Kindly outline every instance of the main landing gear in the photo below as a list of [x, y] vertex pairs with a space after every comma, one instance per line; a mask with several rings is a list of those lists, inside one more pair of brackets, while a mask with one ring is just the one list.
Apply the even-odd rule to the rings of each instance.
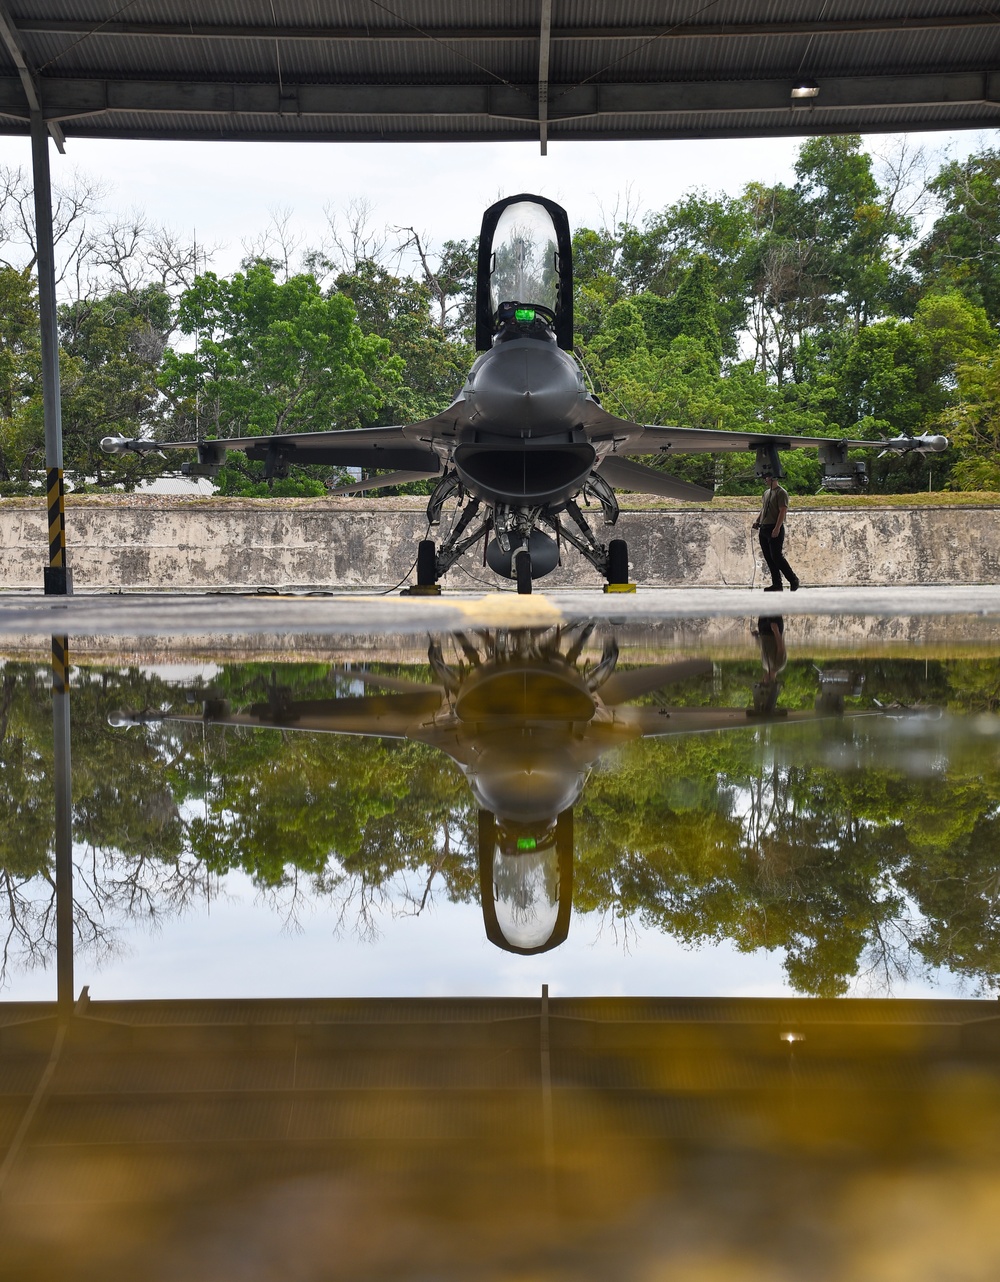
[[[627, 543], [619, 538], [608, 543], [604, 571], [607, 581], [605, 592], [634, 592], [635, 586], [629, 583], [629, 560]], [[435, 542], [426, 538], [418, 544], [416, 570], [417, 575], [416, 594], [430, 595], [441, 593], [438, 585], [439, 559]], [[526, 541], [512, 552], [510, 577], [515, 580], [518, 594], [524, 595], [531, 594], [533, 589], [531, 549]]]
[[609, 541], [607, 564], [607, 579], [609, 586], [616, 586], [627, 585], [629, 580], [629, 569], [628, 550], [626, 542], [620, 538]]
[[[488, 506], [477, 498], [465, 495], [454, 473], [442, 478], [428, 502], [427, 517], [431, 528], [439, 527], [445, 499], [457, 496], [460, 506], [451, 528], [438, 546], [430, 537], [417, 544], [416, 585], [408, 591], [420, 595], [439, 594], [439, 580], [466, 550], [484, 540], [484, 560], [495, 573], [515, 581], [518, 594], [531, 594], [534, 579], [543, 577], [558, 566], [561, 543], [574, 547], [605, 579], [607, 592], [635, 592], [635, 585], [629, 582], [629, 559], [626, 541], [617, 538], [604, 545], [595, 536], [576, 499], [563, 500], [558, 506], [523, 507], [497, 503]], [[583, 495], [597, 499], [603, 511], [605, 525], [614, 526], [618, 516], [618, 505], [610, 485], [597, 473], [590, 474]]]
[[435, 543], [428, 538], [418, 542], [416, 565], [416, 585], [402, 590], [402, 595], [438, 596], [442, 593], [438, 581], [438, 561]]
[[418, 542], [416, 567], [417, 579], [417, 587], [430, 587], [436, 585], [437, 580], [436, 561], [436, 549], [434, 541], [430, 539], [425, 539]]

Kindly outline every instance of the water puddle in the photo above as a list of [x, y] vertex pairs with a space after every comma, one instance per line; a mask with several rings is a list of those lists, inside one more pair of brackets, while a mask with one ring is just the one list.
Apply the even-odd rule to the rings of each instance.
[[280, 655], [230, 641], [213, 653], [168, 638], [128, 650], [94, 638], [74, 643], [68, 675], [44, 650], [10, 650], [0, 670], [0, 871], [3, 944], [0, 1013], [0, 1181], [8, 1263], [21, 1276], [561, 1279], [988, 1278], [1000, 1258], [996, 1225], [1000, 940], [1000, 661], [984, 620], [814, 620], [774, 616], [642, 626], [593, 621], [424, 635], [338, 638]]

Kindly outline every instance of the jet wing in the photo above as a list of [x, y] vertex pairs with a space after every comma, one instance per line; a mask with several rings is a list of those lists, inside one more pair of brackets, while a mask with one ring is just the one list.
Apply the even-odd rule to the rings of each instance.
[[678, 453], [755, 451], [762, 446], [770, 446], [780, 451], [803, 448], [817, 448], [831, 441], [850, 449], [874, 449], [928, 452], [934, 452], [945, 449], [948, 443], [946, 438], [937, 436], [903, 437], [879, 440], [862, 440], [831, 436], [824, 437], [765, 433], [747, 433], [708, 429], [650, 426], [643, 426], [619, 448], [618, 453], [635, 454], [650, 454], [667, 451]]
[[216, 467], [222, 464], [228, 450], [242, 451], [250, 459], [264, 462], [270, 472], [283, 471], [289, 464], [357, 467], [413, 473], [420, 478], [439, 475], [442, 469], [440, 457], [430, 443], [439, 437], [448, 437], [454, 430], [452, 419], [446, 410], [442, 415], [410, 425], [349, 430], [340, 430], [165, 442], [117, 437], [103, 438], [101, 448], [108, 453], [140, 453], [170, 450], [197, 450], [201, 467]]
[[710, 674], [714, 668], [710, 660], [688, 659], [660, 665], [653, 665], [613, 672], [598, 688], [599, 697], [606, 706], [613, 707], [661, 689], [668, 684]]
[[614, 454], [607, 457], [607, 462], [620, 455], [646, 455], [664, 452], [683, 453], [753, 452], [763, 446], [771, 446], [779, 450], [819, 447], [833, 441], [849, 449], [878, 449], [905, 452], [917, 451], [921, 453], [938, 452], [948, 447], [947, 437], [939, 436], [898, 437], [880, 440], [863, 440], [831, 436], [790, 435], [764, 431], [744, 432], [639, 424], [613, 416], [594, 401], [586, 404], [582, 417], [587, 437], [595, 444], [604, 441], [614, 441]]
[[245, 711], [232, 711], [226, 703], [207, 702], [203, 713], [141, 712], [124, 711], [113, 714], [111, 722], [115, 726], [166, 723], [213, 724], [391, 738], [413, 738], [440, 710], [443, 695], [433, 687], [425, 687], [426, 693], [372, 695], [258, 704]]
[[643, 737], [663, 737], [672, 735], [702, 733], [743, 728], [753, 728], [762, 724], [775, 724], [780, 725], [836, 719], [841, 720], [863, 716], [878, 716], [878, 712], [861, 711], [844, 713], [833, 713], [820, 710], [792, 710], [778, 709], [769, 713], [758, 713], [748, 709], [716, 709], [704, 707], [669, 708], [626, 708], [616, 708], [614, 715], [617, 722], [624, 722]]

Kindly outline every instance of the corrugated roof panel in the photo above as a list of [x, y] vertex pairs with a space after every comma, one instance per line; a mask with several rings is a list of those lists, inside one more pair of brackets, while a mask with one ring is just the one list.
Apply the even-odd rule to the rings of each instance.
[[620, 42], [614, 47], [587, 41], [559, 41], [552, 46], [550, 78], [565, 84], [591, 78], [599, 82], [618, 81], [765, 79], [793, 77], [799, 73], [816, 77], [835, 75], [896, 74], [950, 70], [986, 70], [994, 68], [1000, 49], [1000, 23], [991, 29], [960, 30], [943, 38], [939, 32], [881, 33], [846, 37], [770, 36], [751, 39], [719, 37], [710, 41], [670, 40]]
[[189, 0], [144, 0], [141, 6], [125, 7], [111, 0], [18, 0], [9, 6], [15, 18], [62, 19], [98, 23], [121, 19], [153, 23], [176, 22], [214, 23], [218, 22], [275, 25], [276, 20], [288, 25], [313, 25], [372, 26], [380, 28], [462, 26], [467, 27], [536, 26], [538, 22], [538, 0], [419, 0], [408, 0], [396, 17], [392, 6], [377, 8], [366, 0], [284, 0], [273, 8], [269, 0], [206, 0], [197, 4]]
[[[226, 1000], [90, 1001], [80, 1027], [95, 1025], [97, 1030], [127, 1027], [254, 1030], [276, 1028], [298, 1033], [359, 1025], [388, 1026], [510, 1023], [514, 1025], [541, 1016], [540, 998], [497, 998], [249, 999]], [[800, 1019], [815, 1023], [845, 1024], [850, 1023], [958, 1024], [1000, 1019], [1000, 1004], [978, 999], [869, 999], [865, 1001], [807, 998], [694, 998], [665, 997], [554, 997], [549, 1000], [550, 1020], [582, 1020], [616, 1024], [641, 1022], [780, 1023]], [[39, 1020], [55, 1031], [54, 1003], [0, 1003], [0, 1019], [12, 1023]]]
[[[874, 16], [886, 20], [897, 19], [901, 21], [940, 15], [960, 15], [975, 11], [980, 7], [965, 0], [879, 0], [874, 6], [870, 0], [829, 0], [819, 7], [815, 0], [720, 0], [709, 7], [692, 1], [689, 5], [673, 5], [668, 17], [671, 23], [714, 26], [727, 23], [738, 24], [761, 23], [860, 20]], [[663, 0], [621, 0], [614, 8], [613, 21], [626, 25], [645, 23], [665, 26]], [[609, 20], [606, 0], [556, 0], [554, 22], [567, 20], [567, 8], [572, 11], [573, 21], [582, 24]]]
[[808, 998], [688, 998], [666, 997], [613, 998], [568, 997], [552, 998], [549, 1003], [550, 1019], [585, 1020], [611, 1023], [666, 1022], [705, 1022], [714, 1024], [751, 1023], [777, 1024], [805, 1020], [811, 1023], [851, 1024], [886, 1023], [924, 1024], [961, 1023], [988, 1018], [1000, 1019], [1000, 1010], [991, 1002], [980, 1000], [869, 999], [864, 1001]]
[[64, 34], [35, 34], [30, 37], [33, 59], [52, 76], [114, 77], [121, 66], [128, 66], [129, 77], [258, 81], [276, 79], [279, 60], [284, 81], [359, 83], [479, 83], [492, 80], [534, 81], [537, 73], [537, 51], [528, 44], [503, 45], [466, 41], [449, 44], [427, 41], [361, 43], [326, 41], [276, 41], [272, 38], [195, 40], [162, 36], [155, 39], [134, 35], [96, 35], [79, 42]]
[[[498, 122], [482, 117], [459, 118], [448, 121], [439, 118], [394, 117], [390, 119], [339, 117], [331, 119], [321, 117], [299, 118], [288, 116], [227, 117], [219, 116], [185, 116], [180, 123], [175, 115], [93, 115], [65, 125], [67, 136], [103, 138], [124, 137], [137, 139], [164, 140], [181, 137], [196, 140], [250, 140], [404, 142], [479, 141], [537, 139], [538, 124], [522, 125], [516, 122]], [[27, 132], [10, 126], [10, 121], [2, 120], [0, 130], [11, 133]]]

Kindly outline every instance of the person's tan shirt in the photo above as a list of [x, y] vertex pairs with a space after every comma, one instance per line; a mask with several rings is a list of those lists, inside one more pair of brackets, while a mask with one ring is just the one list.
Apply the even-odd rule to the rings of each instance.
[[764, 494], [760, 520], [761, 525], [773, 525], [777, 523], [782, 508], [789, 508], [789, 497], [784, 488], [779, 485], [772, 489], [768, 489]]

